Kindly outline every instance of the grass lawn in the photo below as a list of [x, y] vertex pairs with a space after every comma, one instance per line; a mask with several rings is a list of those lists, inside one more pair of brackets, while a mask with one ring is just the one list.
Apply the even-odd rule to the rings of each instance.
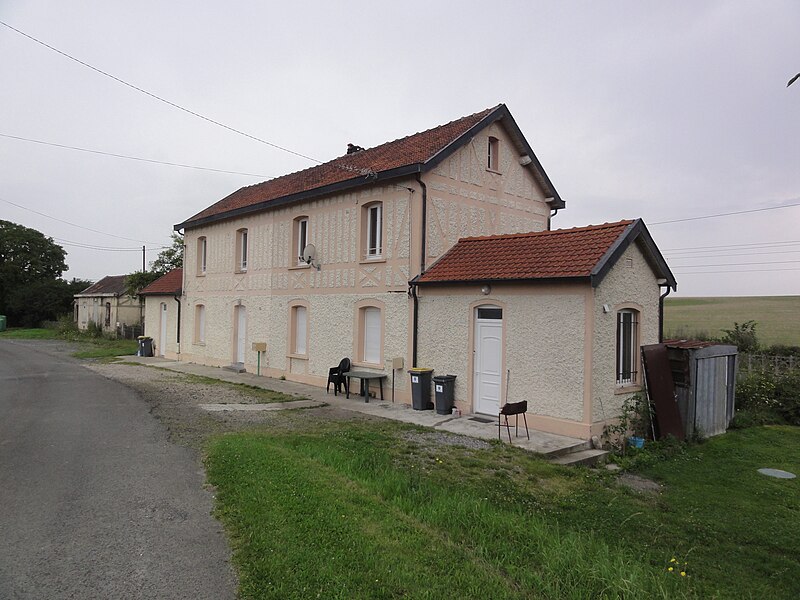
[[96, 338], [77, 332], [65, 336], [55, 329], [34, 329], [10, 329], [4, 332], [0, 332], [0, 339], [59, 339], [79, 343], [80, 350], [73, 353], [75, 357], [85, 359], [102, 359], [110, 360], [117, 356], [134, 355], [137, 351], [139, 343], [135, 340]]
[[774, 344], [800, 345], [800, 296], [779, 296], [775, 297], [719, 297], [697, 298], [666, 298], [664, 311], [665, 333], [667, 337], [691, 337], [699, 332], [714, 337], [723, 336], [723, 329], [733, 329], [735, 322], [742, 323], [752, 319], [757, 322], [757, 333], [760, 344], [768, 346]]
[[[663, 493], [636, 492], [617, 484], [609, 471], [555, 467], [515, 448], [496, 444], [481, 450], [437, 443], [437, 435], [397, 423], [344, 423], [300, 433], [226, 435], [212, 441], [207, 453], [208, 480], [217, 487], [217, 511], [231, 535], [243, 598], [679, 598], [683, 597], [800, 598], [800, 480], [774, 480], [755, 473], [762, 466], [797, 470], [800, 459], [800, 430], [786, 426], [735, 431], [695, 447], [673, 449], [673, 455], [640, 471], [666, 484]], [[687, 576], [679, 575], [685, 563]]]

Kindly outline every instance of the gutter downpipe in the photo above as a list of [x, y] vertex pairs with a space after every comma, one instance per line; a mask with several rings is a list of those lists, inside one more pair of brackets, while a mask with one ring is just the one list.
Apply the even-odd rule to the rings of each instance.
[[178, 347], [178, 354], [180, 354], [180, 345], [181, 323], [181, 301], [179, 296], [176, 295], [172, 298], [177, 302], [178, 306], [177, 313], [177, 331], [176, 340]]
[[[416, 179], [419, 184], [422, 191], [421, 246], [420, 269], [419, 277], [425, 273], [426, 261], [427, 197], [427, 188], [421, 177], [421, 173], [416, 173]], [[417, 368], [418, 351], [419, 302], [415, 283], [409, 283], [409, 294], [413, 301], [412, 351], [412, 368]]]
[[547, 224], [547, 231], [551, 231], [551, 222], [552, 218], [556, 216], [558, 214], [559, 210], [557, 207], [555, 210], [554, 208], [550, 214], [549, 213]]
[[[659, 296], [659, 337], [658, 339], [659, 343], [662, 343], [664, 338], [663, 334], [664, 320], [664, 299], [669, 295], [671, 291], [671, 287], [667, 284], [665, 284], [666, 290], [663, 294]], [[658, 287], [662, 287], [661, 285]]]

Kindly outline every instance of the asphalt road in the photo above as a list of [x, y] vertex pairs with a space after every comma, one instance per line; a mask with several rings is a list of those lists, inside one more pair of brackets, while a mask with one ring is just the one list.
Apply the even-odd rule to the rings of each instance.
[[115, 598], [222, 599], [235, 597], [235, 577], [230, 566], [230, 553], [220, 524], [211, 516], [212, 496], [203, 486], [204, 475], [195, 452], [168, 442], [164, 428], [148, 412], [148, 407], [131, 390], [83, 368], [78, 362], [51, 350], [47, 342], [0, 341], [0, 599]]

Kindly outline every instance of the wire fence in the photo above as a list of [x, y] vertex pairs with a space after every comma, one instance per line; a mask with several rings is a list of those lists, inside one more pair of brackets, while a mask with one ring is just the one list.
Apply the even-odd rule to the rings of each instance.
[[796, 356], [787, 356], [745, 353], [739, 353], [739, 377], [748, 375], [755, 372], [770, 372], [779, 375], [796, 370], [800, 370], [800, 357]]

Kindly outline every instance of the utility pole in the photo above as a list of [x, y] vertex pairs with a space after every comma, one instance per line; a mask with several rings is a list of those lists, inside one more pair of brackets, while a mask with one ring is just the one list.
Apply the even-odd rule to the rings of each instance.
[[144, 274], [145, 270], [145, 260], [146, 262], [145, 253], [145, 247], [143, 244], [142, 249], [142, 271]]

